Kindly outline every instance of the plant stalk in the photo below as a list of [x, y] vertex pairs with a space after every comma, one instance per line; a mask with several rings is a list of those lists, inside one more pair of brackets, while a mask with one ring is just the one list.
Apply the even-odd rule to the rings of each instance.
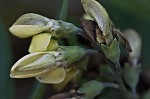
[[29, 99], [42, 99], [44, 93], [46, 89], [46, 84], [42, 84], [38, 82], [37, 83]]
[[89, 36], [87, 36], [87, 33], [86, 35], [82, 29], [79, 34], [80, 35], [89, 40], [90, 41], [92, 46], [100, 53], [97, 54], [101, 56], [99, 57], [102, 57], [107, 64], [109, 65], [113, 72], [116, 80], [119, 85], [119, 87], [124, 98], [125, 99], [132, 99], [128, 93], [128, 91], [125, 86], [122, 79], [121, 74], [121, 66], [118, 64], [113, 63], [112, 61], [107, 58], [106, 57], [99, 45], [100, 44], [98, 44], [92, 40], [91, 40]]

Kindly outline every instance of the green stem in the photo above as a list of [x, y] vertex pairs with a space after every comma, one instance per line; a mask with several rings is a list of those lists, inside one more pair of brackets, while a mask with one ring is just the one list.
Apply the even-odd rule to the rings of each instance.
[[28, 99], [42, 99], [44, 93], [46, 89], [46, 84], [44, 84], [37, 82], [37, 83], [32, 93], [30, 98]]
[[67, 16], [68, 8], [68, 0], [63, 0], [62, 6], [59, 18], [61, 20], [66, 20]]
[[133, 99], [137, 99], [138, 98], [137, 95], [136, 91], [136, 87], [132, 87], [131, 90], [133, 97]]
[[104, 86], [107, 87], [119, 89], [119, 86], [117, 84], [111, 83], [103, 83]]

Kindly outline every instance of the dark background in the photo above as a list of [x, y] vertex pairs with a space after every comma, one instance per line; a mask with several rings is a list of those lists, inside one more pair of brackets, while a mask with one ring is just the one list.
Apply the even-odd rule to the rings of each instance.
[[[61, 9], [62, 1], [64, 0], [0, 0], [0, 99], [27, 99], [27, 97], [31, 94], [31, 90], [33, 85], [34, 79], [23, 79], [15, 80], [10, 78], [9, 75], [9, 71], [12, 65], [20, 58], [28, 53], [28, 47], [30, 43], [30, 38], [24, 39], [20, 39], [12, 35], [8, 30], [9, 27], [15, 22], [17, 18], [26, 13], [32, 12], [35, 13], [40, 14], [53, 19], [59, 19], [59, 14]], [[150, 44], [150, 8], [149, 3], [150, 5], [150, 0], [99, 0], [101, 4], [105, 7], [116, 27], [122, 30], [129, 28], [132, 28], [136, 30], [141, 36], [143, 41], [142, 52], [142, 56], [141, 60], [143, 69], [148, 70], [150, 67], [150, 60], [149, 56]], [[69, 0], [68, 14], [67, 15], [66, 21], [73, 23], [78, 26], [80, 26], [79, 23], [79, 19], [82, 15], [84, 13], [80, 0]], [[146, 83], [149, 83], [150, 77], [149, 71], [148, 73], [147, 79]], [[47, 97], [51, 92], [48, 94], [44, 96]]]

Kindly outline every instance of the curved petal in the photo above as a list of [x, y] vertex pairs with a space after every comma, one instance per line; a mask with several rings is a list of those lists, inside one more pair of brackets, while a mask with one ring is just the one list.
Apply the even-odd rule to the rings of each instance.
[[50, 33], [44, 33], [40, 34], [33, 36], [29, 49], [29, 51], [30, 53], [37, 52], [52, 51], [53, 49], [53, 51], [57, 49], [58, 48], [58, 44], [57, 41], [51, 39], [52, 36], [54, 36]]
[[72, 69], [68, 71], [66, 76], [63, 82], [62, 82], [58, 84], [53, 86], [56, 90], [61, 91], [68, 83], [80, 73], [80, 71], [74, 68], [69, 68]]
[[54, 55], [52, 55], [47, 52], [39, 52], [35, 53], [29, 54], [25, 56], [16, 62], [11, 69], [10, 77], [15, 78], [26, 78], [33, 77], [37, 75], [45, 72], [51, 69], [55, 63], [55, 62], [54, 58], [55, 59]]
[[51, 20], [41, 15], [36, 14], [32, 13], [27, 13], [29, 14], [25, 14], [19, 17], [15, 23], [12, 25], [42, 25], [40, 24], [44, 25], [46, 24]]
[[26, 38], [34, 35], [42, 32], [47, 31], [51, 28], [50, 27], [49, 25], [13, 25], [13, 26], [9, 28], [10, 32], [14, 35], [21, 38]]
[[50, 51], [55, 51], [58, 47], [59, 46], [57, 41], [52, 39], [51, 40], [48, 46], [47, 50]]
[[66, 76], [66, 72], [64, 68], [65, 67], [59, 67], [55, 69], [46, 73], [44, 73], [40, 75], [36, 76], [36, 79], [42, 83], [51, 83], [56, 84], [60, 83], [64, 80]]
[[42, 33], [44, 34], [40, 34], [33, 36], [29, 49], [30, 54], [31, 53], [36, 52], [40, 52], [47, 51], [47, 48], [51, 40], [52, 35], [49, 33]]

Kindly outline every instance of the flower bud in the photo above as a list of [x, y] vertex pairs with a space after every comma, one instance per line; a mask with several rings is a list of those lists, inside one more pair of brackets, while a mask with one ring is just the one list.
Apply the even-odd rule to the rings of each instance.
[[18, 37], [22, 38], [26, 38], [32, 36], [36, 34], [43, 33], [43, 32], [45, 33], [49, 33], [53, 35], [56, 35], [62, 38], [67, 38], [74, 34], [75, 34], [80, 31], [82, 30], [78, 28], [74, 25], [70, 23], [59, 20], [57, 20], [49, 19], [43, 16], [37, 14], [29, 13], [30, 14], [26, 14], [20, 17], [10, 28], [11, 29], [9, 29], [11, 33]]
[[46, 31], [48, 31], [50, 29], [50, 25], [46, 25], [48, 24], [50, 20], [47, 18], [43, 16], [36, 14], [31, 13], [23, 15], [19, 18], [18, 19], [10, 28], [11, 29], [9, 29], [11, 33], [18, 37], [23, 38], [29, 37], [36, 34]]
[[[66, 68], [70, 65], [78, 61], [86, 54], [86, 50], [77, 46], [60, 46], [57, 51], [41, 52], [35, 52], [27, 55], [22, 58], [15, 63], [11, 69], [10, 77], [15, 78], [23, 78], [36, 77], [36, 79], [43, 83], [52, 83], [56, 84], [60, 83], [64, 80], [66, 76], [66, 72], [68, 72], [64, 69]], [[71, 79], [70, 76], [69, 79]], [[67, 80], [66, 84], [68, 82]]]
[[132, 49], [132, 52], [129, 53], [130, 56], [128, 57], [131, 59], [129, 59], [132, 63], [132, 65], [136, 65], [139, 59], [139, 58], [141, 55], [142, 42], [141, 38], [137, 32], [131, 29], [127, 29], [129, 30], [126, 30], [123, 32], [129, 42]]
[[13, 78], [26, 78], [33, 77], [37, 75], [45, 72], [53, 68], [53, 67], [55, 63], [55, 56], [51, 54], [44, 52], [38, 52], [30, 54], [29, 54], [25, 56], [16, 62], [11, 69], [10, 77], [11, 76]]
[[108, 14], [103, 6], [95, 0], [81, 0], [81, 2], [83, 6], [85, 11], [92, 19], [96, 21], [99, 28], [102, 33], [103, 34], [101, 34], [104, 39], [105, 39], [105, 43], [108, 45], [110, 45], [113, 40], [113, 36], [112, 31], [113, 26]]

